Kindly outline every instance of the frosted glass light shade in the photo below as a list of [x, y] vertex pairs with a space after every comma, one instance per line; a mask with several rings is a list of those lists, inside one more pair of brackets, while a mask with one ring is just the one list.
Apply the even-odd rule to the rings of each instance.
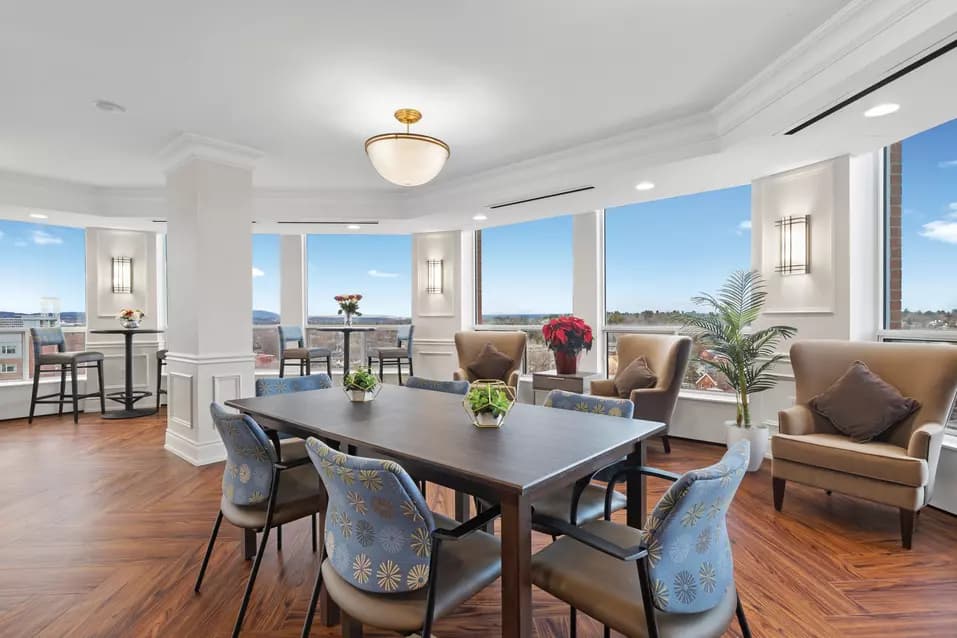
[[399, 186], [411, 187], [424, 184], [435, 178], [444, 166], [450, 154], [448, 145], [436, 138], [412, 133], [390, 133], [375, 136], [367, 140], [365, 144], [366, 151], [374, 167], [383, 178]]

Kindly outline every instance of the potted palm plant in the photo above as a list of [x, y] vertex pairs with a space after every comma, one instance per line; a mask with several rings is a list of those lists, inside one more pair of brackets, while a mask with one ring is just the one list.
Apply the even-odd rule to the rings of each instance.
[[707, 310], [703, 313], [691, 315], [686, 324], [694, 329], [696, 340], [705, 347], [697, 360], [724, 375], [733, 388], [736, 396], [736, 420], [727, 422], [727, 443], [729, 447], [745, 437], [751, 442], [749, 472], [760, 468], [768, 447], [769, 432], [765, 425], [752, 423], [750, 398], [753, 394], [771, 389], [777, 383], [772, 373], [775, 365], [785, 357], [776, 351], [780, 341], [794, 336], [798, 330], [790, 326], [776, 325], [757, 330], [750, 327], [759, 318], [767, 296], [764, 281], [758, 272], [741, 270], [733, 272], [715, 295], [702, 293], [691, 301]]

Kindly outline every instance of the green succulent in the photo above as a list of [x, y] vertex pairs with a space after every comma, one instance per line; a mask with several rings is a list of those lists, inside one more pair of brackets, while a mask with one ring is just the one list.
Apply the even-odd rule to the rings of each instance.
[[512, 401], [508, 394], [503, 388], [490, 385], [474, 385], [469, 391], [466, 398], [468, 402], [470, 410], [475, 414], [486, 413], [490, 413], [497, 417], [506, 414], [511, 407]]
[[369, 368], [359, 368], [346, 375], [342, 383], [347, 390], [365, 391], [373, 391], [379, 383], [379, 381]]

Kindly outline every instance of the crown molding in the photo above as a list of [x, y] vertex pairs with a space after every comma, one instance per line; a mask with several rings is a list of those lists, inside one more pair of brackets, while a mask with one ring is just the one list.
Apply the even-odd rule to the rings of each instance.
[[167, 174], [177, 169], [187, 162], [194, 160], [203, 160], [249, 170], [253, 169], [257, 161], [265, 154], [261, 151], [251, 147], [188, 132], [184, 132], [175, 137], [160, 151], [159, 156], [168, 164], [165, 170]]

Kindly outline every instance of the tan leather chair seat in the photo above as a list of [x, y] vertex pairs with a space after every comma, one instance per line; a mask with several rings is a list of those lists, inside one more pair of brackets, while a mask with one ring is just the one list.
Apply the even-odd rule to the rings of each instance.
[[[273, 517], [273, 525], [279, 525], [309, 516], [318, 511], [324, 510], [326, 506], [316, 507], [317, 500], [326, 503], [327, 496], [314, 467], [310, 465], [304, 465], [281, 473], [276, 505]], [[233, 503], [223, 496], [221, 500], [221, 509], [226, 519], [238, 527], [246, 529], [261, 529], [265, 524], [268, 504], [264, 502], [250, 506], [241, 506]]]
[[330, 355], [331, 351], [326, 348], [286, 348], [283, 353], [283, 357], [289, 359], [323, 358]]
[[[605, 490], [604, 486], [590, 484], [583, 491], [579, 500], [577, 512], [576, 523], [581, 523], [602, 518], [604, 514], [604, 504]], [[569, 522], [573, 486], [553, 493], [533, 503], [533, 508], [536, 513], [545, 515]], [[613, 495], [611, 505], [611, 511], [617, 511], [623, 509], [627, 506], [627, 498], [617, 490]]]
[[40, 364], [69, 364], [73, 362], [81, 363], [101, 361], [105, 358], [102, 353], [93, 351], [85, 351], [81, 352], [56, 352], [42, 353], [39, 358]]
[[777, 434], [772, 438], [772, 454], [775, 459], [781, 459], [812, 466], [914, 487], [922, 487], [928, 483], [928, 466], [926, 460], [907, 456], [906, 449], [891, 443], [875, 441], [859, 443], [839, 434], [814, 433], [802, 435]]
[[407, 348], [401, 347], [384, 347], [376, 350], [373, 354], [373, 358], [391, 358], [408, 357], [409, 355]]
[[[568, 537], [562, 537], [534, 556], [532, 560], [532, 577], [535, 585], [563, 600], [582, 612], [624, 634], [633, 637], [648, 636], [637, 569], [635, 561], [622, 561], [590, 548]], [[732, 585], [719, 605], [709, 611], [693, 614], [669, 614], [656, 612], [660, 636], [706, 638], [723, 636], [735, 614], [737, 595]], [[595, 521], [582, 526], [587, 531], [623, 547], [633, 547], [641, 542], [640, 530], [606, 521]]]
[[[449, 613], [470, 597], [497, 579], [501, 571], [500, 556], [501, 550], [498, 538], [483, 532], [476, 532], [458, 541], [446, 541], [441, 544], [435, 601], [435, 618], [439, 618]], [[427, 589], [394, 595], [366, 592], [351, 585], [337, 574], [328, 559], [322, 565], [323, 582], [330, 596], [347, 615], [365, 625], [408, 634], [420, 630], [425, 617]], [[436, 526], [451, 530], [460, 523], [435, 514]]]

